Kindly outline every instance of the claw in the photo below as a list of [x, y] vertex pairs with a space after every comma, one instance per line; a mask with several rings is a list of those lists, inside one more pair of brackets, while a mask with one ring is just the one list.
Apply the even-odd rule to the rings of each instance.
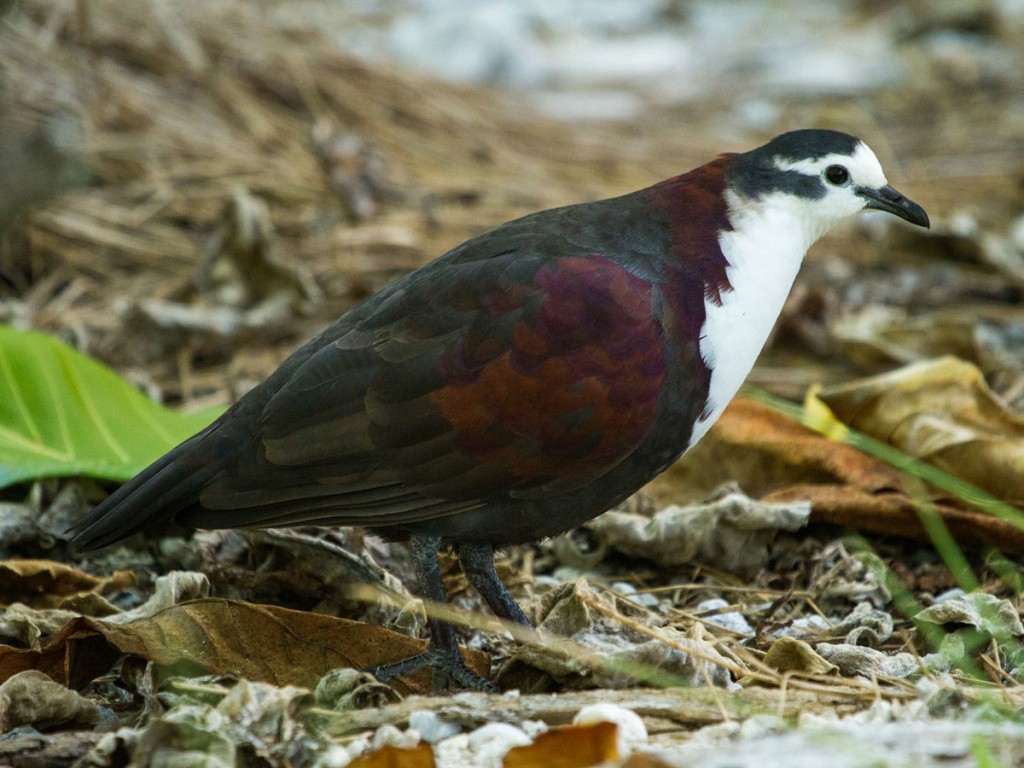
[[373, 675], [379, 682], [386, 682], [395, 678], [412, 674], [427, 666], [432, 668], [433, 676], [432, 680], [434, 692], [443, 692], [460, 688], [467, 688], [488, 693], [497, 692], [497, 688], [489, 681], [468, 668], [457, 648], [453, 655], [442, 647], [436, 646], [432, 643], [428, 650], [397, 662], [368, 668], [363, 671]]

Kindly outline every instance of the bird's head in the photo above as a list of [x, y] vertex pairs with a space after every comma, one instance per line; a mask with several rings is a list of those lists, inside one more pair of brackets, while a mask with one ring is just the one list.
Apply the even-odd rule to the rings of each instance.
[[733, 213], [740, 215], [765, 205], [791, 212], [796, 219], [803, 222], [812, 241], [837, 222], [864, 209], [883, 210], [918, 226], [929, 227], [929, 220], [925, 210], [889, 185], [876, 155], [863, 141], [847, 134], [831, 130], [805, 129], [782, 134], [759, 148], [734, 156], [728, 166], [727, 183], [733, 198], [729, 202]]

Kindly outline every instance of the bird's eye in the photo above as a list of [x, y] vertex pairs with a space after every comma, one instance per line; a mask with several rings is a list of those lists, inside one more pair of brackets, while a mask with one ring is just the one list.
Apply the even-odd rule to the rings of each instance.
[[840, 165], [830, 165], [825, 172], [825, 176], [829, 183], [839, 186], [849, 182], [849, 173], [847, 169]]

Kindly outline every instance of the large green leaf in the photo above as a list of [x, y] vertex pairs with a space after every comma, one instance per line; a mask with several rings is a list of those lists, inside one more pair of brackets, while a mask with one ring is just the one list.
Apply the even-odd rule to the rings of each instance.
[[49, 335], [0, 325], [0, 488], [28, 480], [46, 477], [81, 475], [124, 482], [156, 458], [212, 421], [220, 409], [184, 414], [156, 404], [109, 369]]

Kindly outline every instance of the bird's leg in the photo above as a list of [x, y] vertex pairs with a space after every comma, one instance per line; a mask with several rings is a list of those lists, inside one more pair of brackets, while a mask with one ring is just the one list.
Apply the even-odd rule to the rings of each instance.
[[511, 621], [527, 627], [531, 626], [530, 622], [498, 576], [494, 566], [494, 547], [486, 544], [465, 543], [459, 546], [458, 555], [461, 567], [468, 580], [489, 605], [493, 613], [500, 618]]
[[[463, 687], [488, 692], [496, 691], [492, 683], [467, 668], [460, 653], [454, 628], [451, 623], [428, 615], [428, 626], [431, 634], [427, 651], [397, 662], [372, 668], [366, 670], [382, 681], [413, 673], [428, 665], [433, 669], [433, 687], [436, 692], [456, 687]], [[422, 596], [433, 602], [443, 604], [447, 602], [437, 556], [441, 545], [441, 537], [413, 536], [409, 539]]]

